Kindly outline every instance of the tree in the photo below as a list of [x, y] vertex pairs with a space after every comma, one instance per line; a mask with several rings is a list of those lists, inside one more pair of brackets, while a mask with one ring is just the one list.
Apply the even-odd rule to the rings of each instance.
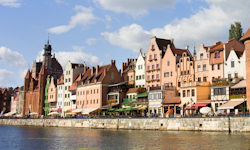
[[229, 40], [233, 38], [235, 38], [239, 40], [242, 36], [243, 36], [242, 31], [241, 23], [240, 22], [236, 22], [233, 24], [231, 24], [231, 26], [229, 30]]

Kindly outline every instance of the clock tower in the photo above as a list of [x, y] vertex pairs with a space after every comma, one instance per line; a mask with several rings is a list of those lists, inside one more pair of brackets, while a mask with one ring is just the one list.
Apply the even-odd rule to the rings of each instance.
[[49, 40], [48, 39], [47, 44], [44, 45], [44, 49], [43, 60], [43, 65], [44, 65], [46, 69], [50, 70], [51, 66], [51, 57], [52, 55], [51, 54], [52, 48], [49, 42]]

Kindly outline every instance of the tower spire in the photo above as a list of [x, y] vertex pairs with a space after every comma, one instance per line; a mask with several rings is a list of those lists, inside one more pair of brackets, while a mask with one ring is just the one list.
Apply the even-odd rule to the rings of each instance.
[[194, 44], [194, 48], [193, 53], [195, 57], [196, 55], [195, 43]]
[[47, 43], [49, 46], [49, 34], [48, 32], [48, 38]]

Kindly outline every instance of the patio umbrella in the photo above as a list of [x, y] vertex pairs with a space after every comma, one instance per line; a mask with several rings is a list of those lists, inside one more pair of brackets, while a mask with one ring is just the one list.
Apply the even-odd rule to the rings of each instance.
[[60, 113], [56, 112], [51, 112], [47, 115], [51, 116], [49, 115], [58, 115]]

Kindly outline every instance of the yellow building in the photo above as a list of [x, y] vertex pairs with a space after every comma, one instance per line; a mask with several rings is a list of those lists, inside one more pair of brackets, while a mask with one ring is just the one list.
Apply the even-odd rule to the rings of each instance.
[[[210, 96], [210, 83], [208, 82], [187, 82], [182, 84], [180, 89], [181, 95], [181, 104], [178, 106], [182, 108], [181, 114], [183, 115], [185, 110], [185, 114], [199, 113], [198, 112], [199, 108], [204, 107], [208, 105], [211, 105]], [[191, 111], [188, 111], [189, 110]]]

